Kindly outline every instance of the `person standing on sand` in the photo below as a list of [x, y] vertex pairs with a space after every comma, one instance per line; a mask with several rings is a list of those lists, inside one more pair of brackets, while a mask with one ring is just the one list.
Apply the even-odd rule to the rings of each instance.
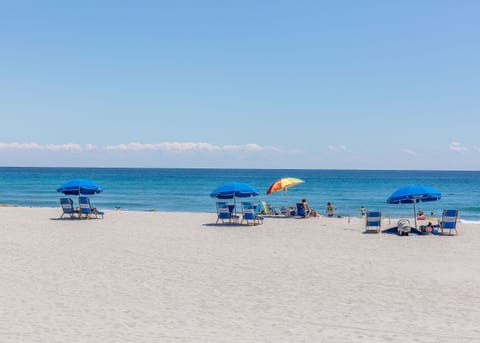
[[367, 216], [366, 215], [366, 210], [364, 206], [361, 206], [360, 210], [362, 218], [363, 217]]
[[326, 209], [326, 213], [328, 217], [333, 217], [334, 213], [334, 210], [337, 208], [334, 206], [329, 202], [328, 201]]

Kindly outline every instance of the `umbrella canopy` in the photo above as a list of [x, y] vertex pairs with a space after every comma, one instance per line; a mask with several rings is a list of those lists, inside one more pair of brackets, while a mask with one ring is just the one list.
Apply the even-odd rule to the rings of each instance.
[[417, 227], [416, 204], [421, 201], [423, 202], [428, 201], [435, 201], [441, 199], [441, 193], [434, 189], [426, 186], [410, 185], [412, 186], [408, 186], [402, 187], [397, 190], [387, 199], [387, 203], [394, 204], [402, 204], [413, 203], [413, 207], [415, 222], [415, 227]]
[[210, 196], [220, 199], [230, 199], [238, 197], [246, 197], [255, 196], [259, 195], [258, 191], [255, 188], [248, 184], [242, 183], [233, 182], [227, 183], [222, 185], [215, 189], [210, 193]]
[[267, 195], [271, 193], [279, 191], [288, 189], [288, 188], [299, 184], [304, 182], [303, 180], [296, 178], [290, 177], [286, 177], [277, 180], [271, 184], [266, 193]]
[[61, 192], [67, 195], [90, 195], [102, 192], [102, 189], [92, 181], [83, 179], [73, 179], [61, 185], [57, 190], [57, 192]]
[[441, 193], [437, 191], [432, 188], [424, 186], [410, 185], [412, 186], [408, 186], [402, 187], [397, 190], [387, 199], [387, 203], [394, 204], [416, 203], [422, 201], [433, 201], [441, 199]]

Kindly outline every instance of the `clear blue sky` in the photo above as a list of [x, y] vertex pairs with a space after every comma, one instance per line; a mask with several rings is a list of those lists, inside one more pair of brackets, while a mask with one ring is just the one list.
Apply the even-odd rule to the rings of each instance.
[[313, 168], [384, 169], [480, 169], [480, 1], [468, 1], [138, 1], [13, 1], [0, 1], [0, 166], [174, 167]]

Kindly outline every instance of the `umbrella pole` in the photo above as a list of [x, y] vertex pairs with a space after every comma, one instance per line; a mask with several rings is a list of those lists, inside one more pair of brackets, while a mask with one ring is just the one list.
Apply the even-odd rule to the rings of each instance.
[[284, 189], [284, 192], [286, 200], [287, 216], [290, 216], [292, 211], [291, 210], [290, 204], [289, 201], [288, 191], [288, 187]]
[[81, 214], [82, 212], [81, 213], [80, 198], [80, 194], [81, 196], [80, 190], [80, 186], [79, 184], [78, 191], [78, 217], [81, 218]]
[[416, 199], [414, 199], [413, 206], [414, 213], [412, 214], [414, 214], [415, 228], [416, 230], [417, 228], [417, 223], [416, 208]]

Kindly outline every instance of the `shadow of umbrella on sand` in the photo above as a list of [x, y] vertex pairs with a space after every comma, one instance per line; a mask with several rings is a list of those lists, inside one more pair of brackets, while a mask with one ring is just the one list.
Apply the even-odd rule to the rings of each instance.
[[441, 199], [441, 193], [434, 189], [426, 186], [411, 185], [409, 186], [401, 187], [393, 193], [390, 196], [387, 200], [387, 203], [392, 204], [404, 204], [413, 203], [413, 214], [415, 222], [415, 229], [417, 229], [416, 203], [421, 202], [431, 201], [435, 201]]

